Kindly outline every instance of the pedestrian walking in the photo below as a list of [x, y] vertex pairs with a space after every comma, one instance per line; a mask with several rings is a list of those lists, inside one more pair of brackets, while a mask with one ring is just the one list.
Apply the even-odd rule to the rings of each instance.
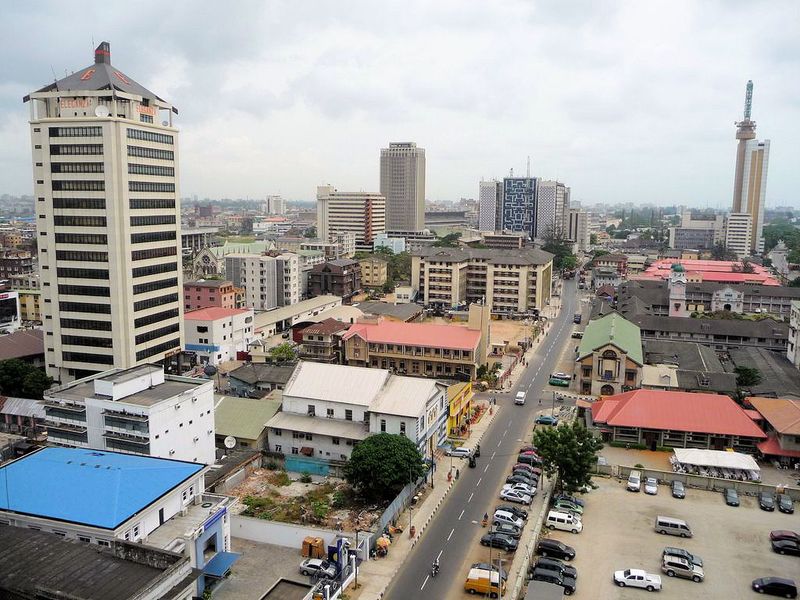
[[460, 472], [458, 468], [456, 471], [456, 480], [458, 480], [460, 475]]

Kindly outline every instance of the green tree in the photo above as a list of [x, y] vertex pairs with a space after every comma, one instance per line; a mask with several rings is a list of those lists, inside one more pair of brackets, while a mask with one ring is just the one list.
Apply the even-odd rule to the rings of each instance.
[[368, 501], [391, 500], [409, 483], [418, 479], [426, 472], [421, 455], [412, 441], [403, 435], [381, 433], [367, 438], [355, 447], [344, 469], [345, 478], [356, 491]]
[[756, 368], [744, 366], [737, 366], [734, 370], [737, 376], [736, 381], [737, 387], [751, 387], [757, 385], [762, 382], [763, 378], [759, 370]]
[[591, 234], [590, 235], [590, 245], [595, 245], [598, 243], [598, 239], [597, 234], [593, 233]]
[[738, 259], [735, 253], [727, 249], [725, 245], [721, 243], [717, 243], [712, 249], [712, 257], [716, 260], [724, 260], [728, 261]]
[[286, 362], [295, 360], [297, 357], [297, 353], [293, 345], [288, 342], [284, 342], [270, 349], [269, 352], [270, 357], [277, 361]]
[[543, 467], [548, 476], [556, 475], [558, 488], [571, 493], [591, 484], [591, 472], [597, 461], [597, 452], [602, 449], [603, 443], [579, 422], [575, 420], [572, 424], [534, 430], [533, 443], [543, 461]]
[[577, 265], [577, 258], [572, 253], [572, 248], [573, 244], [566, 238], [563, 231], [558, 229], [555, 225], [550, 225], [544, 233], [542, 250], [554, 254], [553, 265], [556, 270], [571, 269]]
[[42, 399], [44, 392], [52, 386], [53, 379], [45, 374], [43, 370], [17, 359], [11, 359], [0, 362], [0, 390], [4, 395], [38, 399]]
[[459, 240], [462, 234], [459, 232], [453, 232], [455, 233], [450, 233], [440, 238], [438, 238], [434, 241], [433, 246], [438, 247], [459, 247]]

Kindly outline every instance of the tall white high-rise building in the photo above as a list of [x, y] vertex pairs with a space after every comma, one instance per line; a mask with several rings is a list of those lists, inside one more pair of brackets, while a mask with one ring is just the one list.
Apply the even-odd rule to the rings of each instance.
[[752, 214], [746, 213], [730, 213], [727, 218], [725, 224], [725, 245], [727, 249], [735, 253], [740, 258], [750, 256], [753, 245], [753, 227]]
[[386, 200], [381, 194], [372, 192], [341, 192], [329, 185], [317, 186], [317, 236], [324, 241], [330, 241], [331, 236], [343, 233], [353, 233], [355, 237], [355, 250], [372, 251], [374, 240], [377, 235], [386, 231]]
[[417, 232], [424, 229], [426, 165], [425, 150], [417, 147], [416, 143], [390, 143], [388, 148], [381, 149], [380, 166], [380, 193], [386, 200], [386, 227], [388, 231]]
[[567, 238], [575, 244], [575, 250], [579, 252], [588, 252], [590, 245], [590, 236], [588, 222], [588, 215], [584, 210], [575, 208], [569, 208], [567, 215], [567, 227], [566, 234]]
[[284, 215], [286, 211], [286, 201], [280, 195], [268, 195], [265, 200], [263, 207], [264, 213], [271, 215]]
[[736, 162], [733, 200], [731, 212], [735, 214], [749, 214], [751, 223], [751, 235], [747, 254], [761, 253], [764, 249], [763, 226], [770, 144], [769, 140], [760, 141], [755, 138], [756, 122], [751, 120], [751, 111], [753, 82], [748, 80], [747, 85], [743, 120], [737, 123], [736, 139], [738, 140]]
[[182, 319], [180, 251], [180, 212], [178, 182], [178, 131], [172, 125], [177, 109], [111, 65], [110, 45], [103, 41], [95, 51], [95, 63], [24, 97], [30, 104], [30, 113], [40, 269], [42, 288], [47, 373], [62, 382], [113, 368], [126, 369], [142, 363], [159, 361], [182, 348]]
[[479, 182], [478, 209], [478, 229], [481, 231], [492, 232], [499, 229], [499, 213], [502, 202], [503, 186], [502, 181], [492, 180]]
[[233, 253], [225, 256], [226, 268], [226, 277], [232, 281], [236, 287], [244, 288], [244, 303], [247, 308], [252, 308], [258, 311], [271, 310], [280, 306], [290, 306], [300, 301], [301, 277], [299, 255], [292, 253], [285, 253], [277, 255], [268, 255]]
[[537, 202], [536, 237], [545, 239], [548, 235], [567, 236], [567, 213], [569, 206], [569, 195], [570, 189], [560, 182], [551, 180], [540, 180], [537, 189]]

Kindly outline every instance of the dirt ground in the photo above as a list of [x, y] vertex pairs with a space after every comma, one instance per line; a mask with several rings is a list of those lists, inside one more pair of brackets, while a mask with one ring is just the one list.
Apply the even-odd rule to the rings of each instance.
[[[491, 343], [506, 343], [513, 345], [531, 335], [532, 329], [532, 324], [523, 320], [492, 320], [490, 324], [490, 337]], [[468, 322], [448, 319], [441, 317], [428, 317], [423, 322], [453, 325], [466, 327]]]
[[352, 531], [356, 529], [368, 529], [374, 524], [383, 512], [384, 506], [365, 505], [354, 498], [351, 488], [341, 480], [333, 478], [316, 478], [310, 483], [293, 480], [285, 471], [262, 469], [258, 469], [229, 493], [240, 500], [243, 514], [281, 522], [318, 525], [325, 528]]

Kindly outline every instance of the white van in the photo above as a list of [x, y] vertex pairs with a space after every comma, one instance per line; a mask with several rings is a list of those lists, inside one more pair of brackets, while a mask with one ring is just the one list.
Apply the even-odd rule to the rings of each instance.
[[655, 531], [660, 534], [680, 536], [686, 538], [694, 536], [688, 524], [684, 520], [669, 517], [657, 516], [655, 522]]
[[503, 524], [508, 524], [513, 525], [521, 529], [524, 527], [524, 521], [520, 518], [516, 517], [510, 512], [502, 510], [496, 510], [492, 519], [492, 525]]
[[470, 448], [461, 446], [463, 447], [452, 447], [446, 451], [446, 455], [458, 458], [469, 458], [473, 452]]
[[638, 492], [641, 490], [641, 472], [637, 470], [632, 470], [629, 475], [627, 486], [627, 491]]
[[550, 530], [557, 529], [579, 534], [582, 530], [582, 523], [578, 517], [570, 513], [551, 510], [548, 514], [545, 524]]
[[526, 397], [526, 393], [523, 391], [518, 391], [516, 394], [515, 400], [515, 404], [518, 405], [524, 405], [525, 403]]

